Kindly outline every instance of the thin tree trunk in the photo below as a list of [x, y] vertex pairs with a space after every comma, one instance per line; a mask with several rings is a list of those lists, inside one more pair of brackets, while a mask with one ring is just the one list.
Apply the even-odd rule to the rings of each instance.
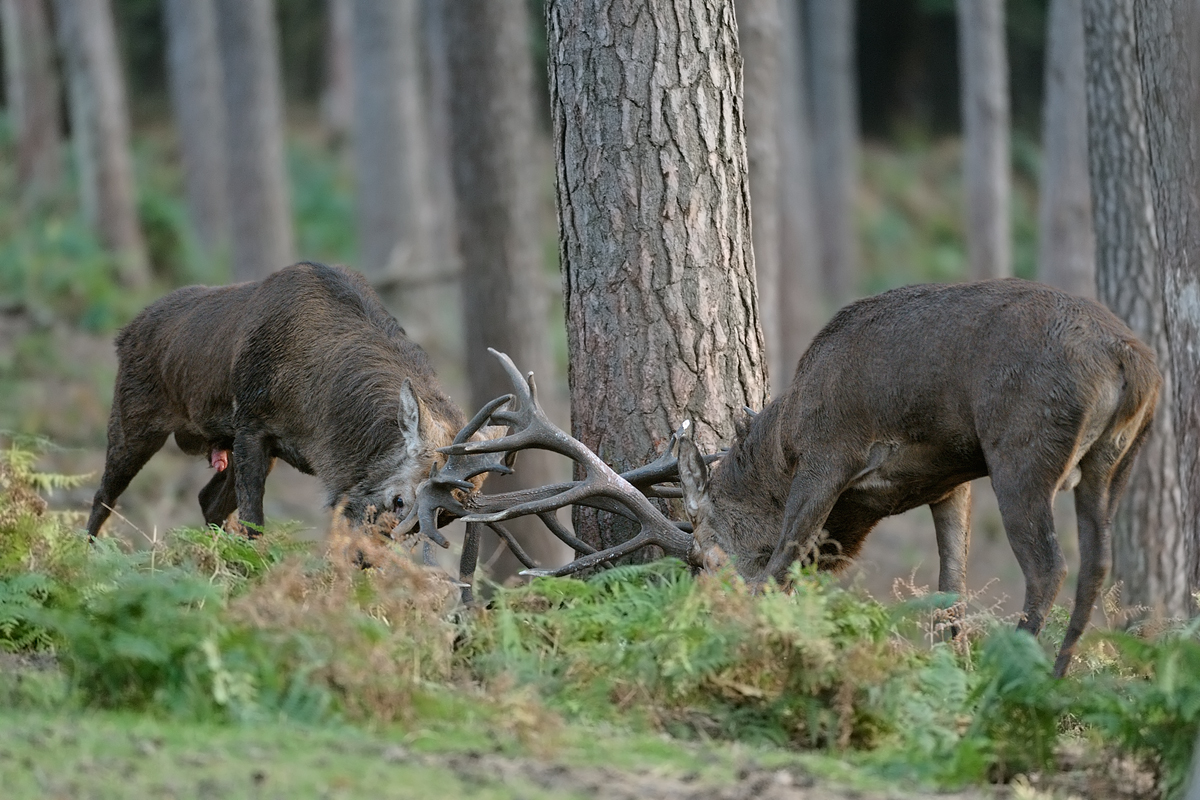
[[60, 86], [54, 63], [54, 48], [48, 18], [46, 0], [0, 0], [0, 22], [3, 26], [4, 60], [7, 102], [16, 142], [17, 176], [25, 203], [37, 203], [61, 182], [62, 130], [60, 108]]
[[423, 173], [424, 155], [419, 83], [419, 62], [416, 51], [418, 18], [416, 0], [398, 0], [382, 3], [377, 0], [355, 0], [354, 35], [355, 120], [354, 143], [357, 182], [360, 255], [363, 271], [377, 284], [420, 273], [427, 255], [422, 236], [418, 204], [425, 200]]
[[321, 99], [321, 110], [322, 120], [331, 141], [338, 145], [348, 137], [353, 126], [354, 102], [353, 59], [353, 30], [354, 8], [353, 0], [326, 0], [326, 21], [325, 84]]
[[259, 279], [294, 260], [294, 241], [285, 158], [278, 43], [272, 0], [216, 0], [217, 22], [225, 112], [228, 206], [231, 223], [231, 258], [235, 280]]
[[1044, 282], [1084, 297], [1095, 297], [1095, 238], [1093, 234], [1087, 139], [1087, 94], [1085, 72], [1083, 15], [1083, 0], [1051, 0], [1047, 24], [1047, 56], [1043, 121], [1043, 159], [1041, 173], [1039, 223], [1039, 272]]
[[[463, 275], [466, 365], [475, 409], [510, 390], [508, 378], [487, 350], [489, 346], [509, 354], [522, 370], [533, 371], [546, 387], [554, 380], [548, 355], [548, 290], [542, 268], [542, 243], [549, 226], [538, 203], [540, 164], [536, 162], [532, 56], [529, 44], [530, 19], [525, 0], [450, 0], [444, 5], [450, 73], [452, 159]], [[544, 451], [522, 452], [516, 474], [506, 479], [489, 478], [489, 491], [506, 491], [552, 483], [565, 477], [554, 467], [559, 459]], [[513, 521], [512, 529], [539, 564], [557, 564], [566, 553], [535, 518]], [[494, 564], [493, 577], [500, 581], [515, 574], [522, 566], [508, 553]], [[495, 551], [495, 537], [490, 537], [490, 550]]]
[[[428, 154], [427, 175], [430, 197], [428, 206], [434, 210], [430, 231], [431, 245], [430, 268], [435, 274], [454, 275], [460, 271], [456, 205], [453, 175], [453, 151], [450, 116], [451, 96], [450, 56], [447, 26], [447, 7], [454, 0], [422, 0], [421, 12], [425, 59], [424, 64]], [[523, 17], [528, 20], [529, 12], [525, 11]]]
[[145, 285], [150, 278], [147, 257], [137, 212], [136, 191], [130, 147], [130, 126], [124, 86], [120, 71], [112, 14], [108, 0], [58, 0], [56, 6], [59, 32], [69, 83], [69, 106], [82, 205], [86, 218], [96, 231], [106, 248], [116, 254], [121, 282], [134, 286]]
[[1010, 223], [1009, 204], [1010, 193], [1009, 112], [1007, 64], [1005, 43], [1004, 0], [957, 0], [963, 127], [963, 174], [966, 208], [969, 273], [973, 279], [997, 278], [1011, 275]]
[[778, 394], [789, 385], [800, 357], [824, 321], [825, 312], [821, 299], [821, 249], [818, 229], [806, 62], [806, 50], [800, 0], [780, 0], [781, 20], [781, 70], [779, 110], [780, 172], [780, 322], [782, 346], [778, 357], [780, 368], [771, 370], [774, 392]]
[[[573, 434], [617, 469], [625, 469], [656, 456], [685, 417], [693, 420], [700, 446], [713, 450], [731, 439], [743, 405], [760, 408], [766, 398], [763, 341], [758, 319], [750, 225], [740, 66], [732, 4], [718, 0], [651, 2], [647, 0], [552, 0], [547, 5], [551, 101], [555, 140], [560, 240], [568, 334]], [[622, 519], [602, 527], [595, 513], [575, 510], [576, 533], [590, 544], [601, 548], [629, 538], [634, 532]]]
[[1198, 155], [1197, 90], [1196, 36], [1200, 31], [1200, 14], [1190, 0], [1136, 0], [1137, 53], [1140, 58], [1146, 102], [1146, 127], [1159, 238], [1158, 267], [1164, 293], [1167, 333], [1174, 381], [1173, 408], [1179, 465], [1182, 533], [1186, 554], [1185, 566], [1192, 592], [1200, 590], [1200, 182], [1200, 159]]
[[1154, 349], [1165, 383], [1150, 435], [1141, 450], [1113, 524], [1113, 577], [1123, 584], [1123, 601], [1130, 606], [1141, 606], [1173, 616], [1186, 614], [1189, 602], [1178, 473], [1178, 462], [1172, 396], [1173, 381], [1165, 325], [1161, 278], [1157, 270], [1159, 242], [1155, 224], [1144, 101], [1136, 52], [1133, 0], [1089, 0], [1084, 5], [1086, 57], [1088, 140], [1096, 249], [1097, 295]]
[[226, 244], [229, 230], [227, 179], [225, 120], [219, 51], [216, 36], [216, 16], [212, 0], [165, 0], [164, 21], [168, 43], [168, 61], [172, 104], [179, 137], [186, 195], [192, 222], [202, 247], [210, 256]]
[[838, 306], [858, 293], [859, 263], [856, 222], [856, 195], [858, 183], [858, 117], [855, 60], [855, 0], [807, 0], [805, 25], [811, 67], [810, 71], [814, 166], [821, 251], [821, 268], [826, 295]]
[[[736, 0], [739, 47], [745, 58], [744, 81], [746, 144], [748, 160], [755, 273], [759, 299], [760, 322], [763, 330], [768, 366], [767, 377], [782, 386], [784, 372], [781, 294], [780, 203], [781, 198], [780, 171], [781, 163], [779, 114], [781, 53], [781, 29], [780, 0]], [[771, 383], [765, 380], [769, 393]]]

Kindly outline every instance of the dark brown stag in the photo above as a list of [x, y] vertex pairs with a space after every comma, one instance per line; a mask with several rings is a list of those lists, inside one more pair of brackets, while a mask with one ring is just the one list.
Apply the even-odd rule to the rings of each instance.
[[218, 472], [199, 494], [205, 522], [220, 525], [236, 508], [252, 534], [263, 525], [263, 495], [267, 475], [276, 457], [323, 481], [330, 501], [350, 520], [361, 521], [370, 511], [407, 513], [418, 484], [440, 458], [434, 449], [451, 441], [464, 416], [443, 392], [423, 350], [409, 339], [361, 275], [339, 268], [303, 262], [280, 270], [263, 280], [224, 287], [192, 286], [173, 291], [144, 310], [116, 337], [119, 360], [104, 471], [86, 529], [94, 538], [130, 481], [172, 434], [183, 452], [207, 457]]
[[[509, 425], [509, 436], [486, 442], [466, 442], [470, 425], [449, 448], [446, 469], [422, 485], [410, 525], [439, 508], [478, 525], [536, 512], [563, 533], [550, 516], [555, 508], [580, 502], [625, 515], [643, 526], [635, 540], [595, 553], [564, 537], [587, 555], [556, 570], [530, 570], [537, 574], [565, 575], [653, 544], [697, 567], [711, 568], [728, 560], [751, 582], [784, 581], [793, 561], [815, 559], [821, 568], [837, 568], [855, 555], [878, 520], [924, 504], [932, 508], [940, 563], [939, 590], [964, 594], [971, 479], [990, 475], [1012, 547], [1026, 579], [1023, 628], [1037, 635], [1066, 574], [1065, 560], [1055, 537], [1051, 507], [1057, 491], [1074, 490], [1079, 530], [1081, 565], [1075, 605], [1055, 670], [1064, 673], [1110, 567], [1110, 521], [1154, 411], [1161, 381], [1152, 354], [1107, 308], [1035, 283], [1010, 279], [957, 285], [909, 286], [853, 303], [837, 313], [802, 357], [791, 385], [744, 428], [712, 473], [683, 427], [678, 435], [678, 464], [666, 453], [653, 464], [619, 477], [586, 448], [550, 424], [537, 405], [532, 379], [524, 380], [506, 357], [500, 356], [514, 381], [515, 409], [505, 407], [509, 397], [494, 400], [471, 424]], [[553, 450], [585, 465], [587, 479], [507, 495], [467, 497], [462, 504], [445, 493], [474, 473], [503, 465], [472, 454], [510, 453], [531, 447]], [[693, 530], [660, 515], [647, 496], [681, 496]], [[682, 489], [658, 486], [677, 479]]]

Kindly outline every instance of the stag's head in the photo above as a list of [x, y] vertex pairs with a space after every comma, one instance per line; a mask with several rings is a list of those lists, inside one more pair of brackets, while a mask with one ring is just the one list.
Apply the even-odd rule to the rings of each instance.
[[711, 471], [702, 454], [690, 435], [686, 422], [678, 437], [678, 466], [684, 509], [693, 528], [693, 547], [689, 560], [695, 565], [711, 570], [732, 562], [739, 573], [748, 578], [761, 576], [778, 542], [784, 509], [770, 494], [769, 488], [745, 479], [740, 468], [743, 430], [731, 449]]

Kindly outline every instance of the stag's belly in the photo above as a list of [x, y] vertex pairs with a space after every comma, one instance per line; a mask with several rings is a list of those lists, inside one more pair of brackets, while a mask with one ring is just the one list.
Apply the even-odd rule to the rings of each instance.
[[980, 448], [968, 441], [948, 446], [933, 446], [922, 443], [877, 443], [872, 446], [868, 466], [855, 477], [841, 495], [850, 505], [873, 511], [879, 519], [942, 500], [951, 490], [965, 482], [987, 475], [987, 466]]

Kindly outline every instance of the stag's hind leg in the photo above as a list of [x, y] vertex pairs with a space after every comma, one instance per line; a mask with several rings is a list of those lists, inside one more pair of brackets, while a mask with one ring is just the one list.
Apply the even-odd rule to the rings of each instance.
[[1059, 475], [1046, 475], [1047, 470], [1036, 468], [1038, 461], [1033, 458], [1018, 458], [992, 472], [992, 480], [1007, 536], [1025, 578], [1026, 588], [1023, 619], [1017, 627], [1038, 635], [1067, 572], [1066, 563], [1055, 535], [1052, 506]]
[[169, 432], [156, 430], [150, 426], [130, 425], [128, 420], [123, 420], [118, 408], [114, 409], [109, 425], [108, 443], [104, 469], [99, 488], [95, 495], [87, 526], [88, 537], [93, 540], [109, 516], [118, 498], [128, 486], [133, 478], [166, 441]]
[[1080, 462], [1080, 482], [1075, 489], [1075, 504], [1078, 523], [1080, 568], [1074, 608], [1055, 665], [1055, 675], [1060, 677], [1067, 671], [1075, 646], [1087, 625], [1104, 583], [1110, 571], [1112, 558], [1111, 525], [1118, 501], [1123, 493], [1136, 455], [1149, 430], [1148, 426], [1142, 430], [1129, 448], [1123, 451], [1115, 441], [1099, 442]]

